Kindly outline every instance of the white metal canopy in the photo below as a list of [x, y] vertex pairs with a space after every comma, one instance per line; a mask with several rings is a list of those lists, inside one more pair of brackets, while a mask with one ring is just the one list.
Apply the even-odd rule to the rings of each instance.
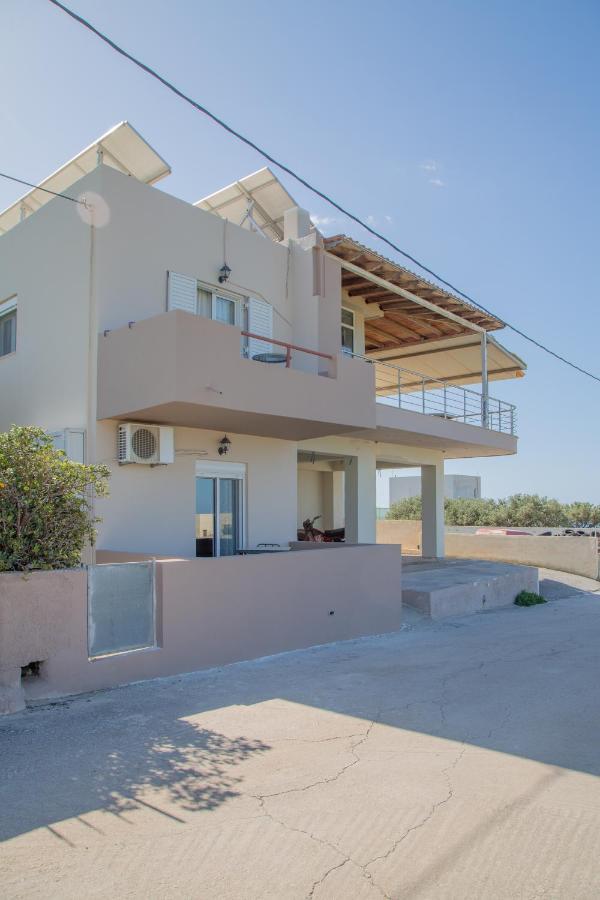
[[[394, 365], [440, 381], [459, 384], [478, 384], [482, 382], [481, 352], [480, 335], [470, 334], [438, 341], [421, 346], [404, 347], [391, 351], [377, 351], [369, 353], [369, 358]], [[492, 381], [523, 377], [527, 368], [525, 362], [495, 339], [487, 335], [487, 348], [488, 380]], [[396, 377], [392, 369], [380, 368], [381, 376], [384, 381], [389, 380], [390, 388], [396, 389]]]
[[254, 226], [275, 241], [281, 241], [283, 237], [283, 219], [285, 211], [297, 205], [295, 201], [268, 167], [265, 167], [241, 179], [198, 201], [194, 205], [200, 208], [214, 213], [235, 224]]
[[0, 235], [19, 223], [23, 217], [31, 214], [53, 199], [53, 195], [39, 189], [44, 188], [55, 193], [64, 193], [69, 195], [69, 188], [82, 177], [92, 171], [100, 160], [106, 165], [110, 166], [147, 184], [153, 184], [171, 173], [171, 169], [168, 164], [135, 129], [130, 123], [124, 121], [113, 127], [32, 189], [0, 214]]

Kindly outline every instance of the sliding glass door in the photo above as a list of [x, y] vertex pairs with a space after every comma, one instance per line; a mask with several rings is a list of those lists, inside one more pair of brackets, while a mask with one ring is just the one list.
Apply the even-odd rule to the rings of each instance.
[[235, 556], [243, 544], [243, 504], [245, 469], [244, 465], [206, 462], [196, 464], [196, 557]]

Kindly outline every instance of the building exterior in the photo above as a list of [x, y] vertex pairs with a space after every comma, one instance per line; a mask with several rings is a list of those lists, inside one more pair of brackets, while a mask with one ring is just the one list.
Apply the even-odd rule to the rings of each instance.
[[324, 527], [345, 528], [347, 542], [375, 542], [375, 479], [378, 468], [422, 467], [424, 554], [443, 556], [444, 460], [516, 453], [515, 407], [489, 397], [489, 381], [523, 375], [524, 363], [488, 335], [502, 323], [348, 237], [324, 238], [271, 172], [266, 168], [192, 205], [152, 186], [171, 169], [130, 125], [122, 122], [41, 184], [71, 197], [76, 203], [34, 189], [0, 216], [0, 430], [15, 424], [40, 424], [72, 457], [111, 465], [111, 498], [97, 501], [99, 550], [164, 556], [231, 555], [240, 549], [293, 542], [303, 518], [319, 516]]
[[[474, 499], [481, 498], [481, 476], [454, 474], [444, 474], [444, 498], [453, 499], [465, 498]], [[389, 501], [390, 505], [400, 500], [421, 495], [421, 476], [394, 476], [389, 479]]]

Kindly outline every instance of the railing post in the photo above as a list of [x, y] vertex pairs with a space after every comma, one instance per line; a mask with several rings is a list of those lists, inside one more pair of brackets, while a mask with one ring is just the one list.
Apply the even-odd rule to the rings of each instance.
[[510, 410], [510, 419], [511, 435], [514, 436], [514, 405], [511, 405]]
[[422, 381], [422, 411], [424, 415], [426, 411], [425, 392], [425, 379], [423, 376]]
[[467, 394], [466, 390], [463, 389], [463, 421], [465, 425], [467, 422]]
[[291, 348], [288, 344], [286, 351], [286, 359], [285, 366], [286, 368], [290, 368], [291, 364]]
[[443, 410], [444, 418], [447, 418], [447, 391], [446, 384], [444, 381], [443, 390]]
[[400, 410], [401, 406], [401, 371], [402, 370], [398, 369], [398, 407]]
[[481, 365], [482, 387], [481, 410], [482, 426], [487, 428], [489, 416], [488, 410], [489, 402], [488, 373], [487, 346], [487, 334], [484, 330], [481, 334]]

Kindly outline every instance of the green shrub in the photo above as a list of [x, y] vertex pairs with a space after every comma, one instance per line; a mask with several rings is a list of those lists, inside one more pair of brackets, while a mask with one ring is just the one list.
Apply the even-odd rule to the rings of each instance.
[[387, 513], [386, 519], [401, 519], [420, 520], [422, 516], [421, 496], [406, 498], [392, 503]]
[[515, 605], [526, 607], [546, 603], [546, 599], [540, 594], [533, 592], [522, 590], [516, 597], [514, 601]]
[[78, 566], [85, 543], [94, 541], [96, 520], [91, 515], [91, 502], [94, 495], [103, 496], [107, 494], [107, 481], [110, 471], [106, 465], [82, 465], [67, 459], [64, 453], [54, 448], [52, 438], [40, 428], [13, 426], [8, 432], [0, 433], [0, 571], [24, 571], [38, 569], [53, 569]]

